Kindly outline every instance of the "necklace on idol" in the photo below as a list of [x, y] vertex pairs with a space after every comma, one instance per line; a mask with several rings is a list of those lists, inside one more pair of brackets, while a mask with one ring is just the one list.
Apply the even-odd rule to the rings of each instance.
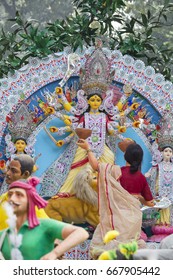
[[99, 112], [99, 110], [97, 109], [90, 109], [90, 113], [93, 114], [98, 114]]
[[163, 161], [163, 170], [167, 172], [172, 171], [173, 171], [173, 163], [169, 162]]

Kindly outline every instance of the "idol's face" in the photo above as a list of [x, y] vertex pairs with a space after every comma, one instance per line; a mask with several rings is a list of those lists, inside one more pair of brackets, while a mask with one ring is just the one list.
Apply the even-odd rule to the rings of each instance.
[[27, 145], [25, 141], [21, 139], [19, 140], [17, 140], [14, 145], [15, 145], [17, 153], [24, 153], [24, 151]]
[[102, 99], [97, 95], [93, 95], [93, 96], [89, 98], [88, 103], [89, 104], [91, 109], [95, 110], [99, 109], [99, 108], [102, 103]]
[[163, 152], [163, 159], [166, 161], [170, 161], [173, 155], [173, 152], [171, 148], [169, 147], [168, 147], [164, 149]]

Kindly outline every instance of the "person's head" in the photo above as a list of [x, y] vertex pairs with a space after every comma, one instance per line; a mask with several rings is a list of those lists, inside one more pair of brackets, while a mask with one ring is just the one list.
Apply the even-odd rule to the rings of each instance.
[[26, 180], [22, 179], [15, 181], [9, 185], [8, 192], [8, 202], [13, 206], [14, 212], [15, 213], [17, 217], [21, 215], [26, 215], [28, 222], [30, 228], [33, 228], [39, 224], [39, 222], [36, 216], [35, 207], [36, 205], [40, 210], [40, 208], [44, 208], [47, 204], [47, 203], [44, 199], [39, 196], [36, 190], [36, 187], [40, 181], [39, 178], [35, 177], [31, 177]]
[[7, 170], [5, 180], [7, 184], [10, 184], [15, 181], [19, 179], [27, 179], [32, 173], [34, 165], [34, 161], [31, 156], [30, 156], [26, 154], [22, 154], [15, 157], [15, 158], [10, 161], [7, 167]]
[[143, 157], [143, 151], [139, 144], [134, 143], [132, 144], [130, 144], [127, 148], [125, 152], [124, 157], [127, 163], [130, 164], [130, 172], [133, 173], [134, 173], [140, 169]]
[[167, 146], [168, 147], [164, 147], [162, 151], [163, 159], [165, 161], [170, 162], [173, 155], [173, 151], [171, 147]]
[[27, 143], [25, 139], [21, 137], [22, 138], [17, 138], [14, 142], [14, 144], [16, 148], [16, 153], [25, 153], [25, 149], [27, 145]]
[[94, 110], [98, 110], [101, 104], [102, 104], [102, 100], [101, 96], [95, 93], [96, 94], [91, 94], [87, 97], [88, 101], [88, 102], [90, 109]]

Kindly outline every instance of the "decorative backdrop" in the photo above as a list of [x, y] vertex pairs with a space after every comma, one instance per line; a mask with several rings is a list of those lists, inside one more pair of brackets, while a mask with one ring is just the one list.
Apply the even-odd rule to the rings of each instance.
[[[67, 69], [67, 56], [71, 53], [71, 49], [67, 47], [64, 52], [56, 53], [42, 60], [35, 58], [30, 59], [30, 63], [6, 78], [0, 80], [0, 160], [7, 160], [5, 153], [6, 146], [5, 137], [8, 132], [8, 118], [10, 113], [15, 111], [21, 103], [25, 103], [30, 111], [34, 112], [35, 116], [36, 128], [31, 134], [28, 140], [35, 138], [36, 140], [34, 145], [35, 155], [41, 154], [37, 161], [38, 169], [36, 173], [37, 176], [44, 177], [45, 172], [56, 159], [61, 156], [62, 152], [69, 147], [66, 145], [61, 148], [57, 147], [49, 138], [43, 128], [47, 124], [55, 125], [62, 122], [53, 116], [47, 115], [46, 110], [47, 102], [46, 98], [47, 94], [53, 93], [55, 88], [63, 77]], [[115, 93], [115, 100], [119, 94], [122, 93], [122, 88], [124, 84], [130, 84], [133, 89], [133, 94], [136, 98], [138, 102], [144, 106], [147, 112], [147, 116], [156, 126], [167, 109], [173, 110], [173, 85], [170, 81], [166, 81], [162, 74], [156, 73], [154, 69], [150, 66], [145, 66], [143, 62], [139, 60], [135, 60], [129, 55], [122, 55], [120, 51], [116, 50], [112, 51], [107, 48], [103, 48], [104, 53], [111, 59], [111, 69], [115, 70], [114, 79], [112, 83]], [[142, 168], [143, 173], [147, 171], [151, 165], [151, 136], [148, 132], [133, 128], [128, 128], [124, 135], [132, 138], [141, 145], [144, 150], [144, 160]], [[72, 99], [71, 102], [76, 102], [76, 93], [79, 88], [80, 67], [84, 66], [87, 55], [92, 53], [95, 47], [86, 48], [82, 51], [77, 50], [76, 53], [80, 56], [80, 60], [77, 71], [69, 79], [64, 88], [67, 98], [69, 95], [69, 91]], [[116, 156], [116, 164], [124, 165], [123, 155], [121, 151], [117, 149]], [[1, 171], [0, 185], [2, 184], [4, 176]]]

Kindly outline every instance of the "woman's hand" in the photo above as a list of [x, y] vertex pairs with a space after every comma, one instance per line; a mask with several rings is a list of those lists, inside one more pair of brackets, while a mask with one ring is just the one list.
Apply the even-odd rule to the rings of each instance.
[[138, 198], [141, 203], [142, 204], [149, 207], [153, 207], [155, 204], [154, 200], [146, 201], [142, 195], [133, 195], [137, 198]]
[[87, 152], [87, 156], [89, 160], [89, 162], [91, 166], [94, 170], [98, 171], [98, 162], [94, 154], [90, 148], [89, 143], [85, 140], [83, 139], [79, 139], [77, 143], [76, 144]]
[[89, 144], [86, 140], [82, 139], [79, 139], [77, 143], [76, 144], [80, 147], [85, 150], [87, 150], [91, 147], [89, 147]]

